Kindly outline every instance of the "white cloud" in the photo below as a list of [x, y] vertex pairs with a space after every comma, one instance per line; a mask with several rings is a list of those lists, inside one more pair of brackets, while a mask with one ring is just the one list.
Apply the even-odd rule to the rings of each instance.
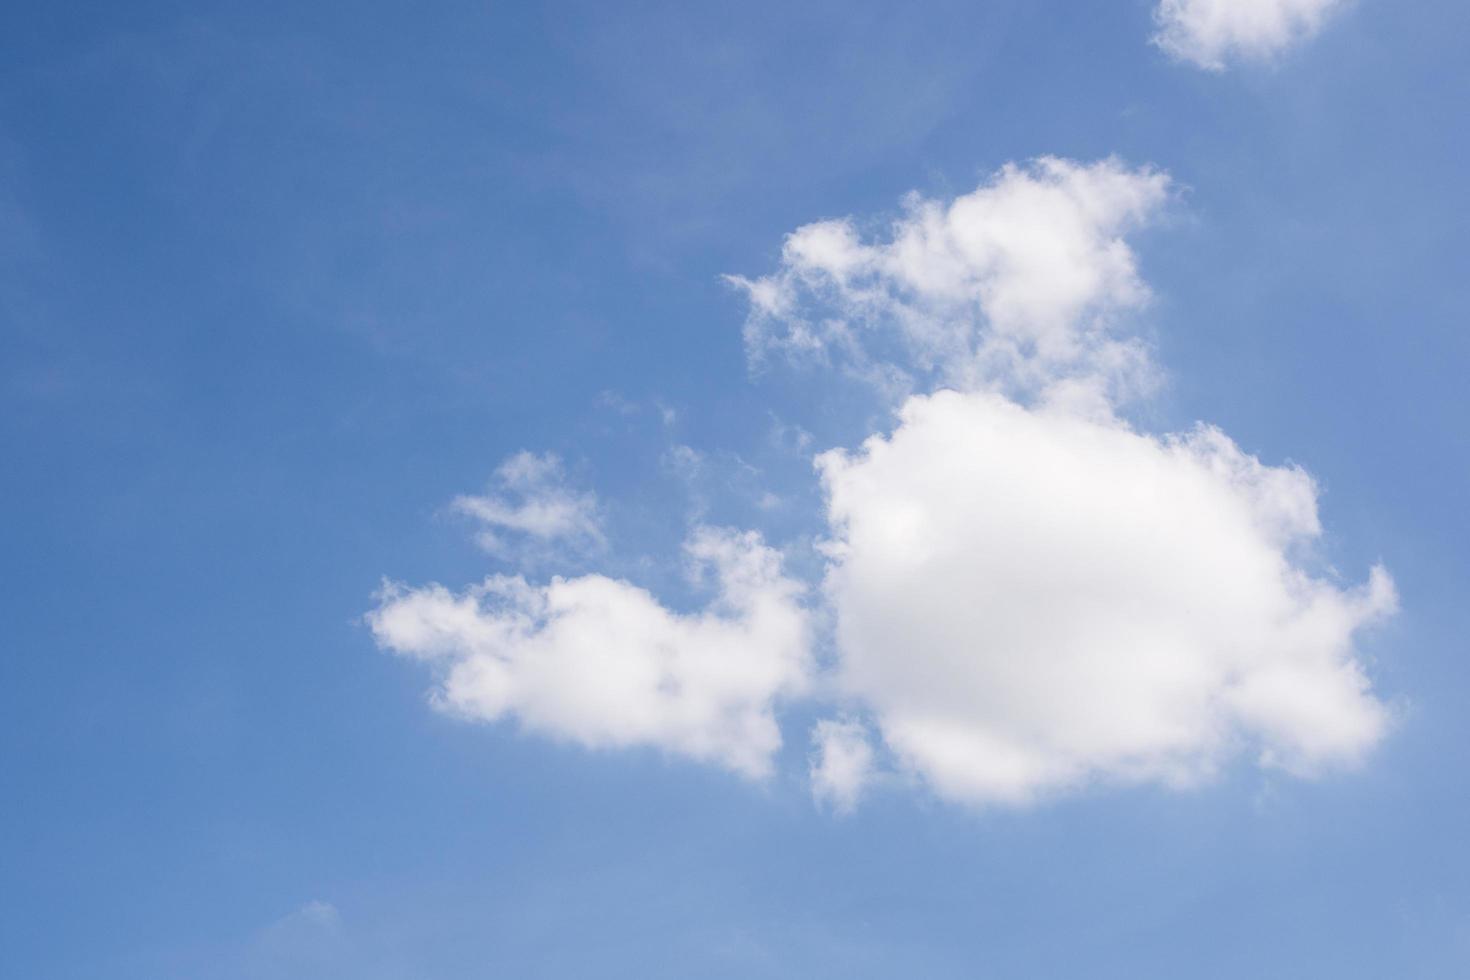
[[865, 729], [860, 723], [850, 720], [823, 719], [814, 726], [812, 736], [815, 751], [811, 762], [810, 775], [813, 795], [817, 801], [830, 806], [839, 813], [852, 812], [874, 771], [874, 754]]
[[390, 584], [367, 619], [383, 647], [436, 665], [442, 677], [433, 702], [441, 709], [477, 721], [515, 718], [523, 729], [593, 747], [653, 746], [677, 755], [720, 764], [749, 777], [766, 776], [782, 739], [773, 714], [776, 699], [804, 692], [808, 677], [808, 618], [799, 601], [803, 586], [783, 575], [780, 556], [755, 534], [700, 527], [685, 546], [695, 572], [714, 572], [717, 596], [701, 611], [685, 614], [669, 610], [644, 589], [596, 574], [533, 586], [520, 576], [494, 576], [458, 595], [436, 584], [414, 589]]
[[729, 277], [751, 300], [745, 340], [753, 364], [775, 353], [838, 364], [899, 397], [926, 379], [967, 390], [991, 388], [1047, 398], [1114, 398], [1148, 388], [1152, 372], [1143, 346], [1117, 333], [1117, 317], [1144, 304], [1150, 294], [1138, 275], [1134, 255], [1122, 236], [1153, 218], [1169, 197], [1169, 177], [1150, 168], [1131, 169], [1114, 158], [1088, 164], [1047, 157], [1026, 166], [1007, 165], [970, 193], [947, 202], [909, 195], [902, 215], [883, 236], [868, 242], [850, 218], [804, 225], [786, 238], [779, 271], [763, 278]]
[[1018, 802], [1097, 779], [1187, 784], [1209, 775], [1236, 751], [1252, 746], [1262, 763], [1301, 774], [1356, 760], [1382, 736], [1388, 720], [1353, 652], [1354, 633], [1396, 605], [1390, 577], [1377, 567], [1364, 587], [1347, 590], [1305, 571], [1299, 555], [1319, 534], [1314, 483], [1301, 469], [1265, 467], [1212, 427], [1165, 439], [1139, 434], [1118, 421], [1021, 406], [996, 394], [944, 391], [908, 401], [892, 436], [873, 436], [858, 454], [828, 453], [818, 458], [835, 536], [825, 590], [836, 614], [840, 680], [846, 693], [868, 704], [893, 754], [945, 797], [972, 802]]
[[570, 490], [564, 485], [565, 477], [560, 459], [553, 454], [538, 455], [522, 451], [506, 460], [496, 469], [495, 482], [501, 492], [482, 495], [461, 495], [450, 505], [456, 511], [474, 518], [483, 526], [476, 540], [489, 552], [504, 556], [513, 555], [517, 542], [543, 548], [555, 542], [578, 547], [601, 547], [604, 542], [595, 494]]
[[[1263, 465], [1213, 427], [1156, 437], [1123, 422], [1118, 406], [1148, 389], [1156, 372], [1127, 321], [1150, 297], [1125, 236], [1154, 218], [1170, 198], [1169, 176], [1110, 159], [1088, 164], [1050, 158], [1002, 169], [971, 193], [945, 203], [912, 196], [887, 235], [865, 238], [852, 219], [809, 224], [787, 237], [779, 270], [761, 279], [735, 278], [753, 304], [745, 334], [752, 361], [779, 353], [849, 370], [878, 384], [902, 405], [894, 431], [816, 458], [827, 500], [825, 608], [809, 614], [799, 585], [757, 534], [698, 528], [686, 546], [694, 566], [715, 572], [716, 597], [703, 609], [679, 612], [631, 583], [595, 574], [531, 585], [523, 576], [494, 576], [464, 591], [388, 585], [369, 620], [379, 644], [437, 669], [436, 706], [469, 719], [514, 719], [522, 729], [593, 747], [647, 746], [762, 777], [781, 743], [776, 703], [828, 689], [870, 723], [826, 720], [813, 729], [812, 793], [839, 812], [854, 807], [877, 766], [872, 731], [896, 766], [920, 777], [944, 798], [974, 803], [1019, 803], [1100, 781], [1192, 785], [1246, 752], [1262, 765], [1304, 775], [1356, 762], [1384, 736], [1390, 713], [1372, 689], [1355, 643], [1361, 629], [1396, 607], [1389, 574], [1375, 567], [1364, 585], [1346, 588], [1316, 566], [1317, 486], [1301, 468]], [[494, 550], [505, 538], [602, 543], [593, 496], [567, 491], [556, 458], [520, 454], [498, 470], [501, 493], [455, 502], [484, 523]], [[672, 447], [665, 464], [695, 485], [745, 488], [760, 475], [740, 457]], [[812, 633], [831, 613], [834, 686], [813, 682]], [[795, 429], [794, 451], [806, 451], [811, 437]]]
[[1223, 70], [1230, 61], [1238, 59], [1264, 60], [1317, 33], [1327, 16], [1343, 6], [1342, 0], [1160, 0], [1154, 16], [1158, 27], [1153, 42], [1173, 57], [1211, 71]]

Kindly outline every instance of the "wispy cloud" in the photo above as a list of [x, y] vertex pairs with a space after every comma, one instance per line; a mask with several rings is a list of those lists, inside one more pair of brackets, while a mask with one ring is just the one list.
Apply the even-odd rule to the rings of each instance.
[[859, 722], [849, 719], [823, 719], [814, 726], [811, 737], [814, 748], [810, 766], [810, 777], [813, 795], [817, 802], [829, 806], [838, 813], [848, 813], [854, 809], [874, 772], [874, 754], [866, 728]]
[[565, 486], [565, 472], [560, 459], [552, 454], [539, 455], [523, 451], [505, 460], [496, 470], [491, 492], [481, 495], [463, 495], [453, 499], [452, 510], [475, 519], [482, 527], [476, 539], [487, 552], [510, 558], [529, 549], [543, 551], [557, 545], [575, 549], [602, 548], [605, 543], [596, 496], [590, 492], [575, 491]]

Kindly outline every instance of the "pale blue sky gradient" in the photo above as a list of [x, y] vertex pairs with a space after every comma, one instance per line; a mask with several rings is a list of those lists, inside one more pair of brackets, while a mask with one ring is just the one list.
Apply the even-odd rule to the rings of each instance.
[[[1279, 63], [1210, 74], [1174, 64], [1150, 45], [1147, 0], [972, 0], [966, 3], [183, 4], [10, 4], [0, 19], [0, 569], [0, 976], [32, 979], [537, 977], [1454, 978], [1470, 975], [1470, 516], [1470, 334], [1470, 192], [1467, 188], [1470, 8], [1458, 0], [1360, 0]], [[917, 793], [881, 793], [845, 819], [814, 808], [804, 776], [809, 708], [788, 710], [778, 775], [764, 786], [648, 751], [590, 752], [431, 712], [421, 669], [378, 651], [361, 619], [383, 577], [463, 585], [499, 568], [443, 508], [518, 449], [555, 451], [608, 505], [609, 550], [598, 566], [685, 602], [676, 553], [690, 516], [763, 529], [810, 575], [820, 509], [808, 462], [771, 441], [774, 420], [805, 426], [819, 447], [854, 444], [873, 429], [862, 392], [779, 369], [752, 378], [740, 344], [744, 304], [719, 276], [770, 272], [785, 233], [815, 218], [891, 213], [903, 193], [961, 194], [1002, 164], [1043, 154], [1157, 164], [1186, 188], [1168, 220], [1132, 239], [1156, 301], [1143, 319], [1169, 384], [1136, 418], [1161, 432], [1209, 419], [1266, 462], [1299, 461], [1322, 482], [1326, 559], [1355, 582], [1378, 560], [1394, 571], [1404, 609], [1362, 648], [1401, 722], [1361, 771], [1303, 782], [1242, 767], [1193, 792], [1111, 788], [1024, 810], [972, 812]], [[663, 461], [673, 444], [697, 446], [720, 466], [695, 493]], [[737, 454], [791, 505], [763, 515], [738, 477]]]

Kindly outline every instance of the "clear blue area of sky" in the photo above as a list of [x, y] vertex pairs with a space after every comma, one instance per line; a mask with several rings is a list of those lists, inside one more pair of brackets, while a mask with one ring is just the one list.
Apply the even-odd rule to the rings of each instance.
[[[8, 3], [0, 18], [0, 976], [18, 980], [511, 977], [1458, 978], [1470, 975], [1470, 395], [1470, 241], [1469, 8], [1460, 0], [1359, 0], [1280, 64], [1211, 74], [1172, 64], [1151, 46], [1148, 0], [849, 3]], [[771, 442], [773, 419], [805, 426], [821, 446], [850, 445], [872, 429], [846, 392], [784, 371], [751, 378], [741, 350], [742, 301], [718, 277], [771, 271], [784, 233], [819, 217], [891, 214], [904, 191], [959, 194], [1003, 163], [1046, 154], [1157, 164], [1187, 189], [1169, 221], [1135, 238], [1143, 276], [1158, 295], [1145, 320], [1170, 384], [1137, 422], [1163, 432], [1209, 419], [1267, 462], [1298, 461], [1322, 481], [1327, 558], [1354, 582], [1379, 558], [1395, 573], [1404, 611], [1367, 643], [1378, 690], [1401, 709], [1400, 726], [1362, 771], [1304, 783], [1241, 767], [1198, 791], [1105, 789], [1022, 811], [965, 811], [914, 793], [882, 793], [845, 819], [817, 811], [804, 784], [804, 717], [791, 714], [780, 775], [764, 786], [648, 752], [595, 753], [443, 717], [425, 705], [426, 672], [378, 651], [360, 620], [383, 576], [460, 585], [499, 568], [442, 509], [517, 449], [554, 450], [610, 505], [611, 570], [677, 597], [677, 546], [696, 505], [720, 522], [754, 522], [735, 454], [796, 504], [762, 523], [783, 544], [819, 531], [808, 465]], [[660, 461], [679, 442], [730, 463], [695, 493]]]

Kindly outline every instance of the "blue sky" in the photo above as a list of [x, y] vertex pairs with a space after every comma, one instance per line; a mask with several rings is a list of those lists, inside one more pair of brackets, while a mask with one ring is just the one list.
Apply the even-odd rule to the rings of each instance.
[[[1152, 1], [975, 3], [266, 5], [12, 4], [0, 25], [0, 555], [7, 627], [0, 664], [0, 974], [37, 978], [814, 977], [1462, 977], [1470, 966], [1470, 728], [1467, 341], [1466, 7], [1450, 0], [1244, 0], [1238, 7], [1322, 9], [1321, 23], [1266, 42], [1164, 51]], [[891, 262], [908, 192], [942, 209], [958, 198], [1017, 207], [951, 231], [999, 236], [952, 304]], [[1198, 712], [1147, 677], [1123, 689], [1179, 730], [1136, 732], [1115, 701], [997, 664], [1137, 666], [1140, 622], [1180, 638], [1178, 661], [1209, 675]], [[1074, 530], [955, 566], [875, 546], [898, 498], [976, 550], [1013, 527]], [[478, 633], [548, 600], [552, 577], [603, 589], [621, 627], [491, 642]], [[1010, 324], [1085, 352], [984, 371], [914, 340], [919, 325], [961, 329], [981, 354]], [[991, 469], [929, 479], [929, 462], [985, 458], [1019, 481], [1071, 470], [1076, 445], [1117, 447], [1058, 494], [979, 506]], [[457, 596], [489, 575], [524, 576], [528, 596], [480, 606], [471, 626], [383, 618], [397, 597]], [[1081, 409], [1048, 408], [1057, 379], [1098, 379], [1112, 339], [1147, 354], [1149, 385]], [[851, 324], [872, 363], [907, 370], [908, 388], [878, 390], [824, 341], [803, 357], [784, 342], [796, 322]], [[609, 698], [595, 664], [637, 672], [655, 647], [679, 684], [729, 707], [710, 713], [659, 686], [646, 707]], [[865, 257], [854, 287], [828, 252], [802, 266], [782, 244], [811, 223], [845, 219]], [[822, 783], [821, 722], [834, 722], [868, 753], [867, 779]], [[971, 748], [983, 732], [1020, 758], [1005, 785], [972, 749], [950, 756], [917, 722], [943, 716]], [[1076, 620], [1124, 632], [1062, 661], [1046, 629]], [[1060, 586], [1096, 560], [1123, 626]], [[794, 306], [766, 319], [729, 275], [789, 285]], [[1175, 581], [1199, 573], [1244, 605], [1159, 601]], [[1140, 527], [1156, 512], [1169, 540], [1146, 555], [1093, 529]], [[1322, 601], [1331, 643], [1279, 627], [1303, 608], [1299, 585]], [[946, 388], [959, 408], [937, 421], [898, 422], [900, 404]], [[486, 658], [511, 665], [519, 695], [449, 674]], [[1114, 276], [1049, 320], [1075, 263]], [[1074, 242], [1055, 262], [1017, 266], [1008, 241]], [[778, 680], [709, 680], [730, 657], [784, 671]], [[1015, 427], [1023, 453], [973, 452], [977, 432]], [[1288, 710], [1245, 683], [1289, 665]], [[1036, 290], [1010, 321], [998, 310], [1020, 267]], [[1124, 456], [1161, 473], [1140, 513]], [[1378, 564], [1392, 577], [1398, 611], [1360, 591]], [[1179, 440], [1200, 420], [1218, 427], [1235, 453]], [[905, 465], [883, 469], [857, 447], [877, 435]], [[846, 448], [846, 476], [815, 473], [814, 454]], [[703, 541], [707, 575], [691, 582], [685, 541]], [[522, 505], [552, 501], [586, 533]], [[964, 620], [971, 595], [1008, 614]], [[1154, 553], [1201, 564], [1139, 571]], [[555, 681], [591, 678], [583, 703]]]

